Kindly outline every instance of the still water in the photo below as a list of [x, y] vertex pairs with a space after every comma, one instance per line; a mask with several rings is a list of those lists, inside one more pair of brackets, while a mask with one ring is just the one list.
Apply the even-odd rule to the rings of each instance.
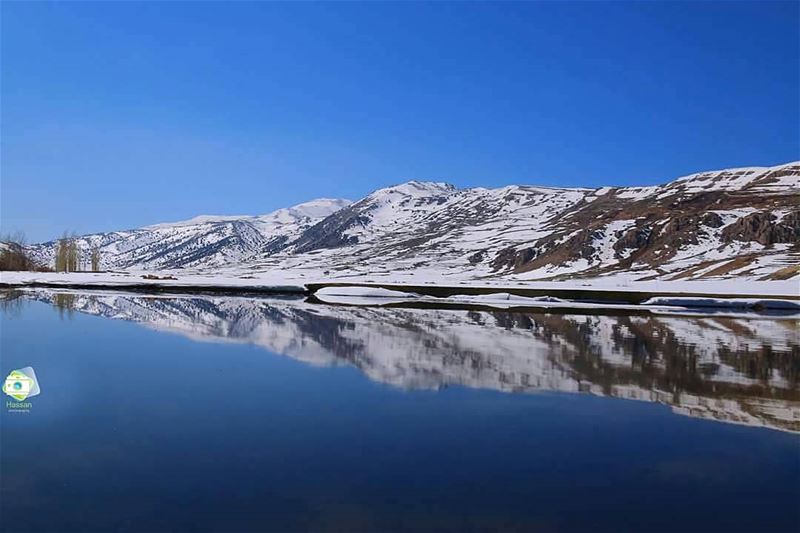
[[2, 408], [0, 432], [0, 523], [3, 531], [193, 531], [596, 530], [788, 531], [800, 528], [800, 332], [796, 321], [717, 317], [606, 316], [327, 306], [298, 300], [31, 292], [3, 293], [1, 372], [32, 365], [42, 388], [25, 413]]

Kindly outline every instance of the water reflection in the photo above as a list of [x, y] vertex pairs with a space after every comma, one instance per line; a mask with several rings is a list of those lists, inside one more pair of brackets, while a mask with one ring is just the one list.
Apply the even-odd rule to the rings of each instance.
[[347, 307], [312, 304], [296, 299], [260, 299], [236, 297], [175, 297], [30, 291], [25, 296], [51, 303], [63, 314], [75, 311], [139, 323], [155, 329], [179, 333], [193, 339], [249, 343], [316, 365], [351, 364], [371, 379], [399, 387], [435, 389], [453, 385], [513, 392], [561, 391], [586, 393], [667, 404], [678, 414], [795, 432], [800, 431], [800, 344], [797, 320], [760, 320], [712, 317], [598, 316], [532, 313]]

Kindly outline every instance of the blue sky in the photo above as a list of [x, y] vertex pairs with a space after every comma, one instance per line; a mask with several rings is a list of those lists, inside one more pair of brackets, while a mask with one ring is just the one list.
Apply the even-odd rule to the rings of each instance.
[[25, 230], [30, 240], [46, 240], [70, 229], [81, 233], [127, 228], [203, 214], [259, 214], [317, 197], [357, 198], [379, 187], [412, 179], [447, 180], [459, 186], [498, 186], [514, 183], [573, 186], [653, 184], [699, 170], [780, 163], [800, 158], [799, 4], [795, 2], [639, 2], [283, 4], [271, 3], [2, 3], [2, 231]]

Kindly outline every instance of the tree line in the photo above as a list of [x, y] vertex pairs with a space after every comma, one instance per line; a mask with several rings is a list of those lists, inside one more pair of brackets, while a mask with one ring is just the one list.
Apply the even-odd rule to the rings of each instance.
[[16, 233], [0, 236], [0, 270], [9, 271], [47, 271], [68, 272], [85, 271], [87, 259], [90, 270], [94, 272], [100, 271], [101, 259], [99, 248], [95, 245], [88, 251], [88, 257], [82, 256], [82, 251], [78, 243], [76, 234], [65, 232], [62, 237], [57, 240], [55, 248], [54, 268], [38, 264], [31, 258], [23, 232]]
[[26, 239], [24, 233], [19, 232], [0, 236], [0, 270], [7, 271], [24, 271], [41, 270], [40, 266], [35, 263], [30, 257], [28, 253]]

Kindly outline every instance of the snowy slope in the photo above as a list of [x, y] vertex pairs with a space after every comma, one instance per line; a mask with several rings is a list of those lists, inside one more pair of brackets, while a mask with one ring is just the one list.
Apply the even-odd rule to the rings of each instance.
[[[82, 236], [77, 240], [85, 266], [89, 260], [89, 250], [95, 247], [99, 248], [103, 268], [124, 269], [128, 268], [155, 269], [165, 269], [191, 267], [198, 268], [208, 268], [239, 263], [259, 252], [266, 250], [277, 251], [288, 242], [297, 238], [305, 229], [334, 212], [349, 204], [347, 200], [319, 199], [259, 216], [201, 216], [185, 221], [153, 225], [139, 229]], [[57, 242], [52, 241], [31, 247], [33, 257], [43, 264], [53, 264]]]
[[413, 182], [375, 192], [318, 223], [278, 255], [263, 254], [250, 268], [254, 270], [281, 268], [325, 270], [330, 276], [362, 275], [400, 279], [406, 274], [422, 279], [557, 279], [625, 274], [638, 279], [680, 279], [719, 278], [786, 279], [797, 275], [800, 262], [800, 164], [793, 163], [776, 167], [739, 169], [693, 174], [662, 186], [590, 189], [512, 186], [495, 189], [479, 188], [460, 190], [446, 184]]
[[[312, 278], [353, 276], [402, 281], [454, 281], [474, 279], [553, 280], [623, 275], [636, 280], [721, 279], [788, 279], [800, 277], [800, 161], [772, 167], [756, 167], [696, 173], [659, 186], [591, 189], [518, 186], [460, 189], [445, 183], [414, 181], [376, 191], [354, 203], [336, 200], [319, 200], [259, 217], [205, 217], [129, 231], [87, 236], [81, 239], [82, 247], [100, 246], [104, 265], [111, 268], [221, 270], [230, 275], [292, 270]], [[53, 242], [33, 247], [36, 257], [52, 262]]]
[[293, 255], [297, 262], [304, 262], [306, 256], [313, 254], [314, 262], [333, 272], [366, 269], [390, 271], [434, 268], [440, 271], [468, 269], [472, 275], [490, 274], [488, 262], [495, 252], [510, 245], [520, 246], [549, 234], [549, 225], [559, 214], [592, 192], [588, 189], [563, 189], [513, 186], [496, 189], [481, 188], [460, 190], [448, 184], [411, 182], [398, 186], [379, 190], [328, 218], [308, 230], [283, 255]]

